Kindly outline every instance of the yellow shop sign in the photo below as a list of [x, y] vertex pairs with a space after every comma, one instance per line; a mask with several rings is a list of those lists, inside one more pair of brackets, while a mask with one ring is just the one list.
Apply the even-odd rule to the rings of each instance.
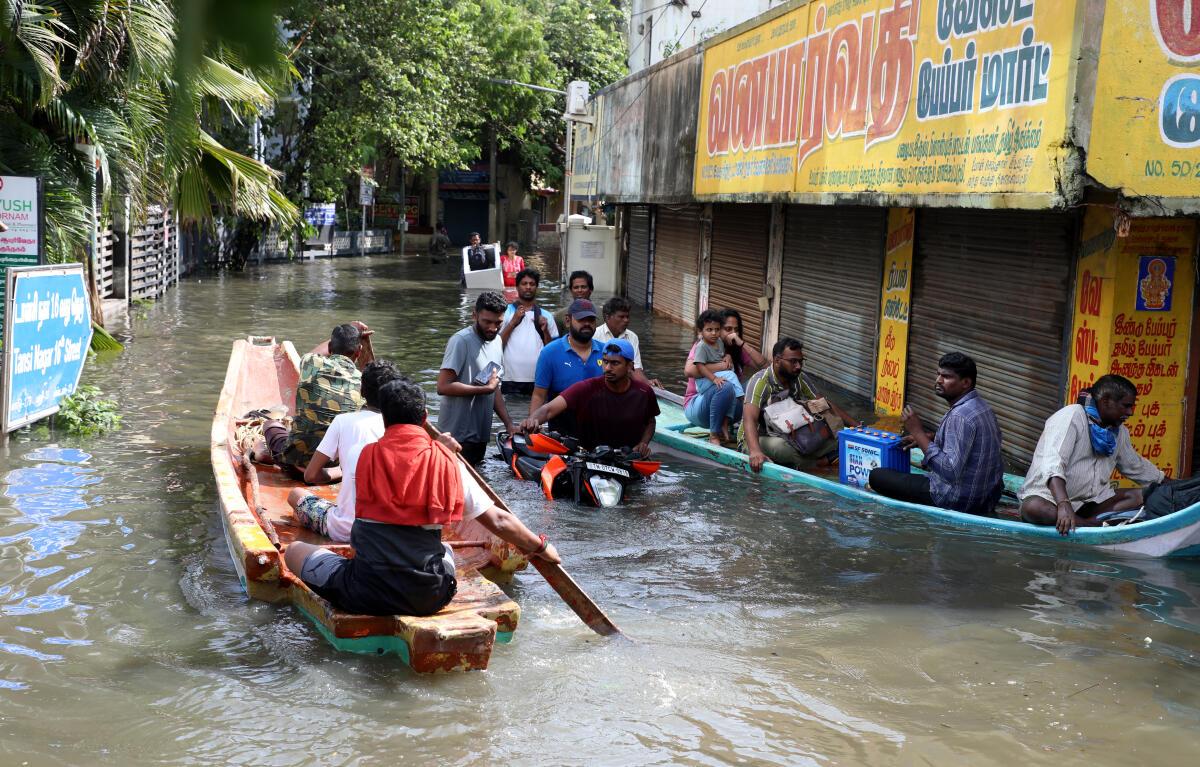
[[1108, 187], [1123, 187], [1133, 194], [1168, 197], [1200, 197], [1200, 3], [1189, 0], [1107, 0], [1105, 13], [1087, 166], [1088, 173]]
[[1064, 0], [841, 0], [810, 3], [705, 50], [694, 189], [697, 196], [751, 193], [791, 193], [808, 196], [830, 193], [1055, 194], [1059, 151], [1069, 110], [1075, 2]]

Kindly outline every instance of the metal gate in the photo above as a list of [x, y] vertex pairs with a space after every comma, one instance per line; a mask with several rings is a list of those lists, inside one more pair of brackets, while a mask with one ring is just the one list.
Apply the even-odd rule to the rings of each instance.
[[713, 225], [709, 277], [709, 307], [718, 309], [729, 308], [736, 309], [742, 315], [745, 341], [757, 349], [761, 345], [763, 330], [763, 312], [757, 300], [765, 294], [766, 272], [770, 238], [770, 206], [758, 204], [720, 204], [713, 207]]
[[648, 281], [650, 257], [651, 231], [651, 207], [642, 205], [629, 206], [629, 239], [624, 288], [625, 295], [636, 307], [643, 308], [648, 305]]
[[932, 391], [939, 356], [950, 351], [960, 351], [974, 358], [979, 368], [978, 390], [996, 412], [1002, 432], [1004, 457], [1020, 465], [1028, 465], [1046, 418], [1061, 406], [1064, 389], [1064, 349], [1070, 294], [1071, 255], [1075, 232], [1075, 217], [1063, 212], [932, 209], [919, 211], [916, 226], [916, 259], [907, 369], [906, 402], [916, 407], [928, 424], [939, 420], [947, 407]]
[[653, 284], [651, 302], [654, 311], [689, 325], [694, 322], [698, 304], [699, 268], [701, 237], [700, 210], [698, 206], [669, 207], [660, 205], [656, 208], [654, 220], [653, 263]]
[[791, 206], [787, 209], [780, 304], [780, 336], [792, 336], [806, 344], [805, 371], [867, 399], [873, 398], [878, 320], [886, 234], [887, 208], [828, 206]]

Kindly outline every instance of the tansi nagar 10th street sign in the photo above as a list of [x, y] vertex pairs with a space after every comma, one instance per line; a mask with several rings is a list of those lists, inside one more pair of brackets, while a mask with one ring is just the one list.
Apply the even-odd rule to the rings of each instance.
[[16, 267], [8, 269], [5, 301], [4, 364], [3, 432], [9, 432], [57, 412], [62, 399], [76, 391], [92, 335], [90, 308], [82, 263], [57, 266]]

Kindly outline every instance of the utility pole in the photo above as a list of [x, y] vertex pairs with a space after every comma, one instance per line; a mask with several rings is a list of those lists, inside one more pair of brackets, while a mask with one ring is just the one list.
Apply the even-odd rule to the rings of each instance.
[[[570, 81], [567, 92], [504, 78], [486, 78], [491, 82], [552, 93], [566, 97], [566, 104], [563, 116], [566, 126], [563, 191], [563, 220], [560, 226], [560, 264], [564, 280], [566, 273], [567, 226], [571, 199], [571, 182], [574, 166], [574, 123], [594, 124], [594, 119], [589, 115], [588, 106], [590, 87], [586, 81]], [[491, 128], [491, 185], [489, 195], [489, 230], [493, 225], [493, 213], [495, 206], [495, 131]]]
[[564, 207], [560, 243], [560, 279], [565, 280], [567, 272], [567, 263], [572, 184], [574, 168], [574, 132], [576, 123], [594, 124], [588, 113], [589, 85], [586, 81], [571, 81], [568, 86], [566, 105], [563, 116], [566, 126], [564, 170], [563, 190], [564, 194], [563, 207]]

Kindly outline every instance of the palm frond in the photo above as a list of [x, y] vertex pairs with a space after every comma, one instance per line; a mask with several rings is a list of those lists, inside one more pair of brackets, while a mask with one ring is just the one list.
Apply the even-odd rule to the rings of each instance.
[[201, 64], [196, 73], [195, 86], [199, 95], [212, 97], [232, 105], [241, 103], [265, 106], [270, 103], [270, 95], [256, 80], [244, 75], [218, 60], [206, 56], [201, 59]]
[[224, 146], [206, 132], [200, 131], [196, 151], [191, 160], [179, 173], [176, 200], [180, 215], [189, 220], [206, 220], [211, 217], [214, 204], [239, 216], [286, 225], [293, 225], [299, 218], [299, 210], [279, 192], [276, 186], [280, 174], [264, 164]]
[[0, 78], [6, 81], [15, 82], [23, 77], [36, 84], [36, 104], [43, 105], [61, 91], [65, 84], [60, 71], [62, 53], [74, 48], [65, 35], [72, 33], [60, 19], [56, 11], [50, 7], [16, 0], [4, 0], [0, 5], [0, 48], [9, 52], [0, 65], [0, 70], [13, 70]]

